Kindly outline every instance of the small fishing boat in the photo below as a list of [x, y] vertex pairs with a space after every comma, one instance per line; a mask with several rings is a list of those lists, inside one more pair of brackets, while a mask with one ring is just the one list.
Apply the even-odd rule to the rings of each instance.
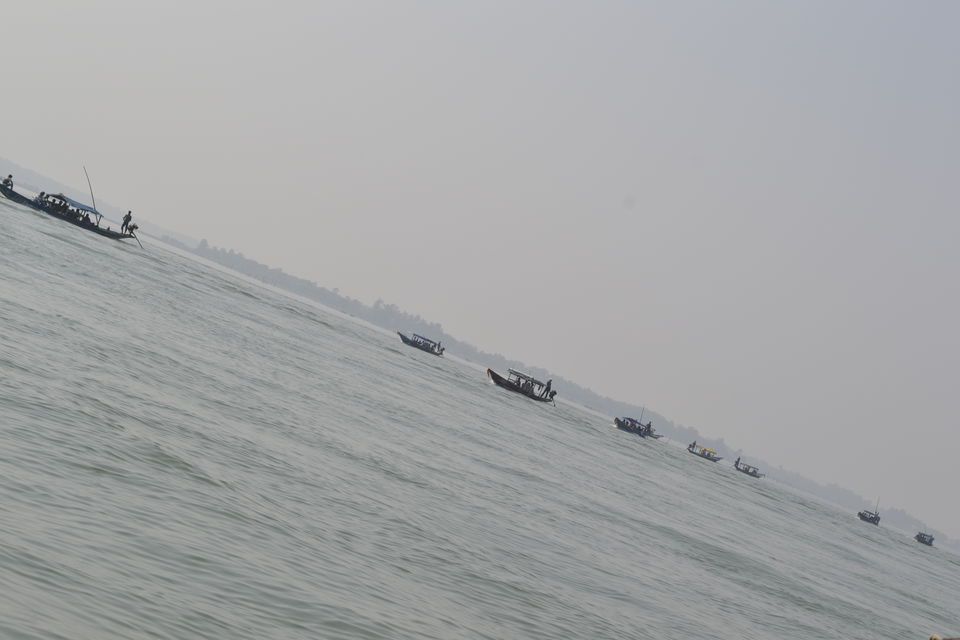
[[740, 456], [736, 460], [734, 465], [737, 470], [743, 473], [751, 476], [755, 478], [763, 478], [767, 474], [760, 473], [758, 468], [741, 462]]
[[698, 446], [695, 441], [687, 446], [687, 451], [693, 454], [711, 461], [716, 462], [722, 459], [722, 457], [718, 455], [718, 451], [706, 447]]
[[496, 385], [523, 395], [540, 402], [552, 402], [557, 392], [550, 389], [552, 380], [545, 384], [532, 376], [512, 369], [508, 369], [509, 377], [505, 378], [488, 367], [487, 374]]
[[918, 532], [914, 538], [919, 543], [929, 546], [933, 546], [934, 537], [932, 534], [920, 531], [922, 532]]
[[633, 434], [645, 437], [644, 432], [644, 425], [634, 418], [626, 417], [620, 418], [615, 416], [614, 423], [617, 428]]
[[878, 498], [877, 504], [874, 511], [870, 511], [865, 509], [860, 511], [857, 515], [860, 520], [873, 524], [878, 526], [880, 521], [880, 516], [878, 510], [879, 502]]
[[86, 205], [61, 194], [45, 194], [41, 197], [31, 199], [15, 191], [9, 187], [0, 187], [0, 191], [4, 196], [13, 201], [74, 225], [112, 239], [136, 239], [135, 233], [125, 233], [114, 230], [109, 227], [101, 227], [102, 214], [94, 208]]
[[652, 427], [652, 420], [645, 424], [642, 423], [642, 414], [640, 420], [629, 417], [614, 418], [614, 423], [617, 428], [641, 436], [639, 437], [659, 439], [663, 434], [657, 434]]
[[411, 338], [398, 331], [398, 334], [404, 344], [419, 349], [437, 356], [442, 356], [445, 350], [439, 342], [435, 342], [417, 334], [412, 334]]

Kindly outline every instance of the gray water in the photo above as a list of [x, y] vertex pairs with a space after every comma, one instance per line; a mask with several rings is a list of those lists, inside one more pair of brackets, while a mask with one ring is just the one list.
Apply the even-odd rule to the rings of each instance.
[[943, 549], [922, 547], [900, 531], [870, 525], [817, 500], [689, 455], [674, 443], [646, 440], [615, 430], [610, 419], [567, 404], [543, 405], [496, 388], [477, 366], [404, 347], [397, 337], [318, 306], [269, 290], [149, 241], [145, 249], [105, 239], [0, 199], [0, 520], [0, 638], [251, 638], [915, 638], [960, 631], [960, 559]]

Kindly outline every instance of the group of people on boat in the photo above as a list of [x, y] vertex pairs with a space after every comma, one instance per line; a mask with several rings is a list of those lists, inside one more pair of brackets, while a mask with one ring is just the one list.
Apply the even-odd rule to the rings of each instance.
[[[36, 203], [45, 209], [85, 224], [95, 224], [90, 217], [89, 212], [72, 207], [65, 201], [41, 191], [39, 195], [34, 199]], [[99, 220], [98, 219], [95, 226], [99, 226]]]
[[[42, 190], [33, 201], [38, 205], [46, 210], [74, 220], [79, 223], [86, 225], [99, 227], [100, 219], [99, 213], [94, 220], [90, 215], [90, 211], [73, 206], [60, 195], [48, 194]], [[128, 210], [127, 214], [122, 218], [121, 233], [131, 235], [140, 227], [132, 221], [132, 212]]]
[[[5, 190], [4, 194], [18, 201], [83, 226], [100, 228], [101, 214], [94, 209], [72, 200], [61, 194], [49, 194], [43, 191], [31, 199], [15, 192], [13, 188], [13, 177], [11, 173], [0, 182], [0, 187]], [[135, 237], [135, 232], [140, 226], [132, 222], [132, 211], [123, 216], [120, 234], [127, 237]]]

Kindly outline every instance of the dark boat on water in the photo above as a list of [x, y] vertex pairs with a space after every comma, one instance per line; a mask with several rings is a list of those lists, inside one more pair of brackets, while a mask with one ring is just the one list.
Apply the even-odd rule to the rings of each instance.
[[398, 331], [398, 334], [404, 344], [409, 346], [414, 347], [437, 356], [442, 356], [445, 350], [439, 342], [435, 342], [417, 334], [412, 334], [411, 338]]
[[505, 378], [488, 368], [487, 373], [490, 378], [496, 385], [523, 395], [540, 402], [553, 402], [557, 392], [550, 390], [553, 381], [549, 381], [545, 384], [531, 376], [513, 369], [509, 369], [509, 376]]
[[918, 532], [914, 538], [916, 541], [928, 546], [933, 546], [934, 536], [931, 534], [924, 532]]
[[659, 439], [663, 435], [655, 433], [652, 427], [652, 421], [648, 421], [645, 425], [639, 420], [628, 417], [614, 418], [614, 423], [616, 427], [629, 433], [637, 434], [641, 437]]
[[878, 498], [877, 504], [874, 511], [870, 511], [865, 509], [860, 511], [857, 515], [860, 520], [873, 524], [878, 526], [880, 521], [880, 516], [878, 510], [879, 502]]
[[739, 456], [734, 465], [737, 470], [743, 473], [751, 476], [755, 478], [763, 478], [767, 474], [760, 473], [758, 468], [741, 462]]
[[722, 459], [722, 457], [718, 455], [718, 451], [706, 447], [698, 446], [695, 441], [687, 446], [687, 451], [693, 454], [711, 461], [716, 462]]
[[126, 233], [99, 226], [103, 215], [92, 207], [86, 205], [60, 194], [44, 194], [44, 196], [31, 199], [17, 192], [10, 187], [0, 186], [0, 192], [8, 199], [97, 234], [113, 239], [136, 239], [133, 233]]

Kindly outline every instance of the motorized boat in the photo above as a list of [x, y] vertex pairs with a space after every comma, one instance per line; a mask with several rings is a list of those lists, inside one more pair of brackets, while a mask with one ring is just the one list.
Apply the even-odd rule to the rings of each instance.
[[508, 377], [505, 378], [488, 367], [487, 374], [496, 385], [523, 395], [540, 402], [553, 402], [557, 391], [549, 389], [552, 385], [552, 380], [544, 383], [529, 375], [512, 369], [508, 369]]

